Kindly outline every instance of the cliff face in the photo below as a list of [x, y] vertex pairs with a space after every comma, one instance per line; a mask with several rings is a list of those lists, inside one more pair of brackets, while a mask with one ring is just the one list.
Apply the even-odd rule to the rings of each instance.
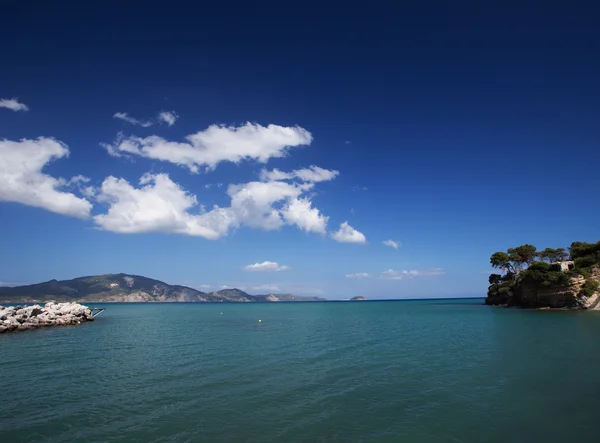
[[521, 280], [517, 282], [513, 289], [513, 296], [507, 291], [499, 293], [489, 294], [485, 302], [490, 305], [494, 305], [517, 306], [527, 308], [577, 309], [600, 309], [600, 295], [597, 291], [589, 297], [582, 293], [582, 288], [587, 281], [592, 281], [600, 283], [600, 267], [596, 266], [591, 269], [587, 279], [580, 275], [571, 277], [566, 285], [548, 287], [536, 282]]
[[577, 283], [578, 279], [572, 279], [570, 285], [558, 287], [544, 287], [538, 284], [530, 282], [522, 282], [518, 284], [515, 289], [515, 303], [521, 307], [536, 308], [540, 307], [557, 308], [575, 308], [580, 307], [580, 301], [578, 298], [579, 291], [577, 288]]

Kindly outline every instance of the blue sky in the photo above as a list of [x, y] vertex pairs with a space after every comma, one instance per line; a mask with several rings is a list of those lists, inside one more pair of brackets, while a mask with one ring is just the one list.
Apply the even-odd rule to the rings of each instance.
[[600, 12], [594, 3], [485, 6], [481, 4], [408, 6], [374, 2], [335, 7], [320, 3], [285, 8], [276, 3], [176, 7], [175, 3], [102, 3], [96, 6], [57, 9], [44, 3], [33, 6], [10, 5], [0, 32], [0, 177], [0, 282], [22, 284], [94, 274], [126, 272], [211, 291], [230, 285], [252, 293], [289, 292], [341, 299], [359, 295], [375, 298], [485, 296], [490, 253], [527, 242], [542, 247], [566, 247], [573, 241], [599, 240], [597, 199], [600, 128], [600, 38], [597, 28]]

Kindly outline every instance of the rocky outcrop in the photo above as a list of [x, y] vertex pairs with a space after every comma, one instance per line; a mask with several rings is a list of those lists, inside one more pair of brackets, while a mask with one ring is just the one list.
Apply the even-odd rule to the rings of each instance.
[[550, 286], [545, 286], [537, 282], [528, 280], [519, 280], [514, 287], [514, 296], [508, 292], [501, 293], [489, 294], [485, 301], [485, 304], [499, 306], [516, 306], [526, 308], [559, 309], [600, 309], [600, 294], [597, 292], [588, 297], [582, 289], [587, 281], [600, 282], [600, 267], [594, 266], [590, 271], [587, 278], [580, 275], [572, 275], [564, 285]]
[[352, 298], [351, 297], [350, 301], [366, 301], [367, 299], [366, 297], [362, 296], [357, 296]]
[[27, 306], [14, 306], [4, 307], [0, 306], [0, 333], [16, 331], [22, 331], [44, 327], [54, 326], [77, 325], [89, 321], [93, 321], [94, 317], [91, 310], [87, 307], [77, 303], [62, 303], [48, 302], [43, 307], [39, 305]]
[[577, 286], [573, 281], [578, 279], [572, 279], [571, 284], [567, 286], [551, 287], [543, 287], [538, 284], [526, 282], [518, 284], [515, 291], [516, 297], [516, 301], [520, 307], [531, 308], [551, 308], [555, 309], [566, 308], [582, 308], [581, 304], [578, 298], [578, 293]]

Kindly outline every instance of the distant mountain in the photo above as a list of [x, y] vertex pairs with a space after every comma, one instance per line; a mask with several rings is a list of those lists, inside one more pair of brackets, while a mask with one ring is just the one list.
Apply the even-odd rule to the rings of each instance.
[[351, 297], [350, 301], [366, 301], [367, 299], [366, 297], [362, 296], [356, 296], [352, 298]]
[[170, 285], [160, 281], [141, 276], [125, 274], [106, 274], [59, 281], [55, 280], [37, 284], [13, 287], [0, 287], [0, 302], [42, 302], [51, 300], [59, 301], [102, 302], [263, 302], [286, 301], [325, 301], [318, 297], [304, 297], [288, 294], [250, 295], [238, 289], [224, 289], [216, 292], [206, 293], [188, 287], [176, 285]]

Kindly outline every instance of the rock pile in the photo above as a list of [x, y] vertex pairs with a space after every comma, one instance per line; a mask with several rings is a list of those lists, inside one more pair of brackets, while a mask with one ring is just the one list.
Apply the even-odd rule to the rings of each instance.
[[48, 302], [45, 306], [35, 305], [23, 307], [24, 306], [12, 306], [6, 307], [0, 306], [0, 333], [15, 331], [22, 331], [44, 327], [53, 326], [78, 325], [84, 322], [95, 320], [91, 310], [87, 307], [77, 303], [62, 303]]

